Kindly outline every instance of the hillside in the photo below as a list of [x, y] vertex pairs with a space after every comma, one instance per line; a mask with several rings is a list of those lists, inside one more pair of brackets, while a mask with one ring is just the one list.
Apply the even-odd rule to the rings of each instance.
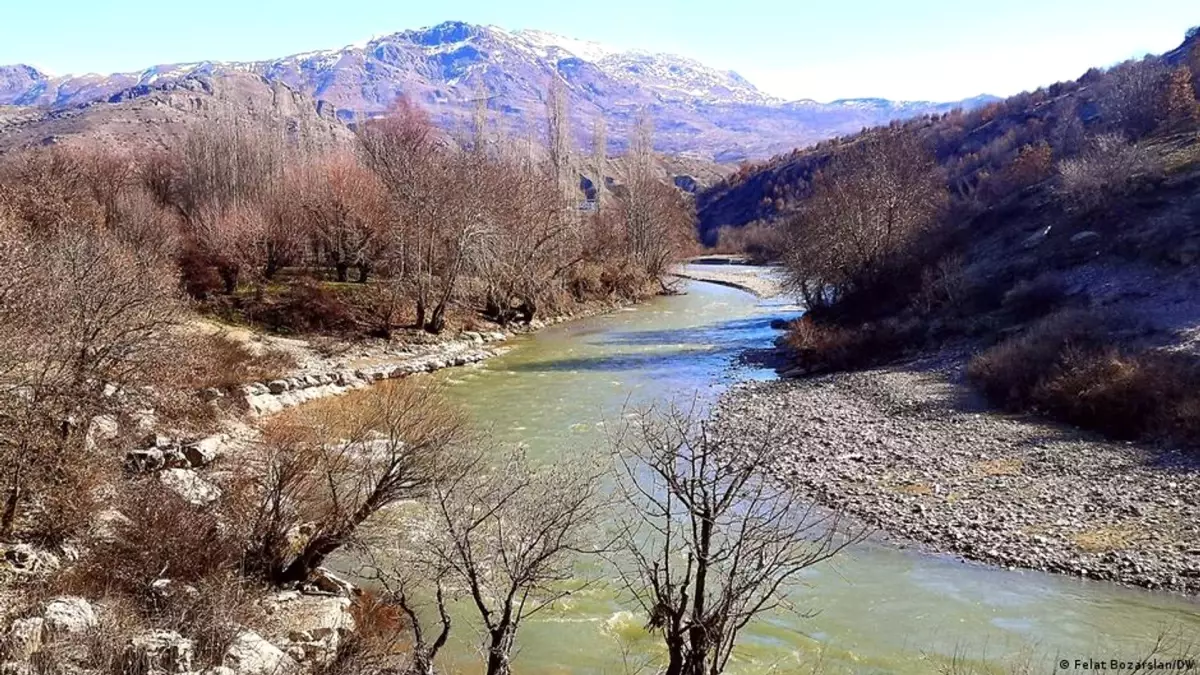
[[339, 49], [313, 51], [261, 62], [157, 65], [135, 73], [53, 77], [25, 65], [0, 67], [0, 104], [66, 109], [105, 100], [135, 87], [152, 87], [200, 75], [214, 79], [241, 73], [258, 74], [273, 83], [284, 83], [333, 107], [344, 121], [385, 112], [401, 94], [421, 103], [444, 129], [468, 129], [479, 98], [485, 96], [496, 125], [522, 133], [544, 129], [544, 99], [552, 77], [562, 78], [577, 144], [588, 145], [596, 120], [604, 119], [609, 127], [610, 152], [621, 151], [635, 117], [643, 110], [656, 125], [656, 150], [674, 154], [692, 154], [723, 163], [763, 157], [812, 142], [894, 120], [983, 104], [989, 97], [949, 103], [895, 102], [879, 99], [857, 99], [820, 103], [808, 100], [785, 102], [765, 94], [737, 73], [711, 68], [694, 60], [667, 54], [624, 51], [539, 31], [512, 31], [451, 21], [430, 28], [403, 31]]
[[827, 142], [741, 171], [699, 195], [702, 230], [709, 242], [721, 237], [720, 225], [740, 225], [757, 220], [772, 224], [746, 231], [766, 238], [787, 265], [793, 287], [804, 296], [811, 312], [788, 336], [795, 375], [868, 367], [926, 351], [952, 350], [957, 366], [993, 404], [1010, 410], [1038, 412], [1121, 439], [1137, 439], [1188, 448], [1200, 447], [1200, 425], [1194, 393], [1200, 377], [1200, 307], [1195, 263], [1200, 255], [1200, 31], [1194, 30], [1177, 50], [1101, 70], [1093, 69], [1078, 80], [1019, 95], [972, 112], [927, 117]]
[[349, 129], [308, 96], [281, 83], [274, 83], [249, 73], [233, 73], [219, 77], [199, 75], [148, 85], [138, 85], [111, 94], [107, 100], [56, 109], [33, 106], [0, 106], [0, 151], [45, 145], [90, 142], [112, 147], [148, 149], [160, 149], [176, 142], [185, 136], [189, 128], [204, 121], [222, 117], [283, 120], [293, 132], [320, 144], [347, 141], [352, 137]]

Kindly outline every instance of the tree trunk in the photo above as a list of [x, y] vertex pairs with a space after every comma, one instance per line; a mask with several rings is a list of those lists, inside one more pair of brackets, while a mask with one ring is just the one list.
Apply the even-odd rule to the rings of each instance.
[[239, 275], [239, 270], [234, 266], [224, 265], [219, 268], [219, 273], [222, 279], [224, 287], [224, 291], [226, 295], [233, 295], [237, 290]]
[[280, 267], [278, 259], [274, 256], [270, 255], [267, 258], [263, 273], [263, 277], [268, 281], [273, 280]]
[[366, 263], [362, 263], [358, 267], [359, 275], [356, 283], [366, 284], [372, 267]]
[[14, 527], [16, 515], [22, 492], [19, 481], [13, 485], [6, 500], [3, 515], [0, 519], [0, 539], [6, 539], [11, 537]]
[[335, 263], [336, 280], [343, 283], [348, 280], [348, 275], [349, 265], [345, 263]]
[[663, 675], [682, 675], [684, 671], [684, 659], [682, 645], [682, 636], [676, 638], [667, 640], [668, 652], [668, 663]]
[[486, 675], [510, 675], [510, 654], [516, 631], [510, 626], [501, 626], [490, 632], [491, 633], [486, 666]]
[[415, 328], [424, 329], [426, 324], [426, 307], [425, 302], [421, 299], [416, 300], [415, 315], [416, 315]]
[[446, 307], [445, 303], [439, 303], [435, 308], [427, 323], [425, 325], [425, 330], [432, 334], [439, 334], [445, 327], [445, 311]]

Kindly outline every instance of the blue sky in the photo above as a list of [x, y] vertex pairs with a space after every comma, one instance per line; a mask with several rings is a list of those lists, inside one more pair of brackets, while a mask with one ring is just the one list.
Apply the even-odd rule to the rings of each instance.
[[169, 0], [9, 0], [0, 29], [0, 64], [28, 63], [55, 73], [134, 71], [154, 64], [203, 60], [254, 60], [349, 44], [366, 38], [455, 19], [510, 28], [536, 28], [622, 47], [681, 53], [713, 66], [736, 70], [769, 93], [790, 99], [880, 96], [890, 98], [952, 100], [984, 92], [1005, 95], [1079, 75], [1090, 66], [1111, 64], [1129, 57], [1174, 48], [1190, 25], [1200, 24], [1200, 3], [1196, 0], [822, 0], [684, 1], [626, 0], [534, 2], [495, 0], [416, 2], [409, 0], [208, 0], [192, 2]]

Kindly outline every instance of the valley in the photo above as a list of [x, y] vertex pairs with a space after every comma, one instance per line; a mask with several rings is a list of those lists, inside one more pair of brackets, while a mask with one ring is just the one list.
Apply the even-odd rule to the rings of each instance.
[[[1183, 672], [1195, 666], [1200, 629], [1200, 26], [1167, 51], [1095, 66], [1077, 77], [1009, 96], [935, 102], [859, 98], [786, 100], [698, 59], [477, 22], [450, 21], [267, 60], [171, 63], [123, 73], [54, 76], [28, 65], [0, 66], [0, 675], [406, 675], [539, 673], [1029, 675], [1143, 661]], [[806, 47], [830, 39], [809, 28], [781, 50], [875, 65], [852, 84], [926, 78], [887, 67], [889, 49], [920, 53], [904, 31], [955, 43], [936, 21], [878, 27], [834, 9], [852, 46], [829, 57]], [[749, 49], [756, 36], [725, 36], [707, 13], [692, 12], [678, 25], [705, 26]], [[294, 11], [271, 24], [307, 26], [316, 14]], [[300, 38], [264, 33], [286, 55]], [[976, 72], [982, 91], [1003, 78]]]

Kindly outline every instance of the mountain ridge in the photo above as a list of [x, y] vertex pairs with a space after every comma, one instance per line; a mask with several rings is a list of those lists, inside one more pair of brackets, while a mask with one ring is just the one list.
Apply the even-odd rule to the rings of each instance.
[[260, 61], [210, 61], [155, 65], [137, 72], [52, 76], [28, 65], [0, 66], [0, 104], [64, 108], [104, 101], [130, 90], [199, 75], [218, 76], [249, 72], [287, 85], [333, 107], [343, 122], [384, 113], [400, 95], [419, 101], [445, 129], [467, 128], [481, 94], [496, 124], [524, 134], [540, 130], [546, 91], [554, 77], [563, 82], [577, 143], [585, 146], [597, 121], [602, 119], [612, 131], [609, 151], [620, 151], [639, 114], [646, 114], [656, 124], [656, 147], [662, 152], [698, 154], [723, 163], [763, 157], [819, 140], [897, 119], [975, 106], [992, 99], [983, 96], [961, 102], [894, 102], [883, 99], [847, 99], [826, 103], [807, 100], [788, 101], [766, 94], [737, 72], [710, 67], [694, 59], [660, 52], [621, 49], [538, 30], [515, 30], [451, 21], [427, 28], [403, 30], [339, 48], [316, 50]]

